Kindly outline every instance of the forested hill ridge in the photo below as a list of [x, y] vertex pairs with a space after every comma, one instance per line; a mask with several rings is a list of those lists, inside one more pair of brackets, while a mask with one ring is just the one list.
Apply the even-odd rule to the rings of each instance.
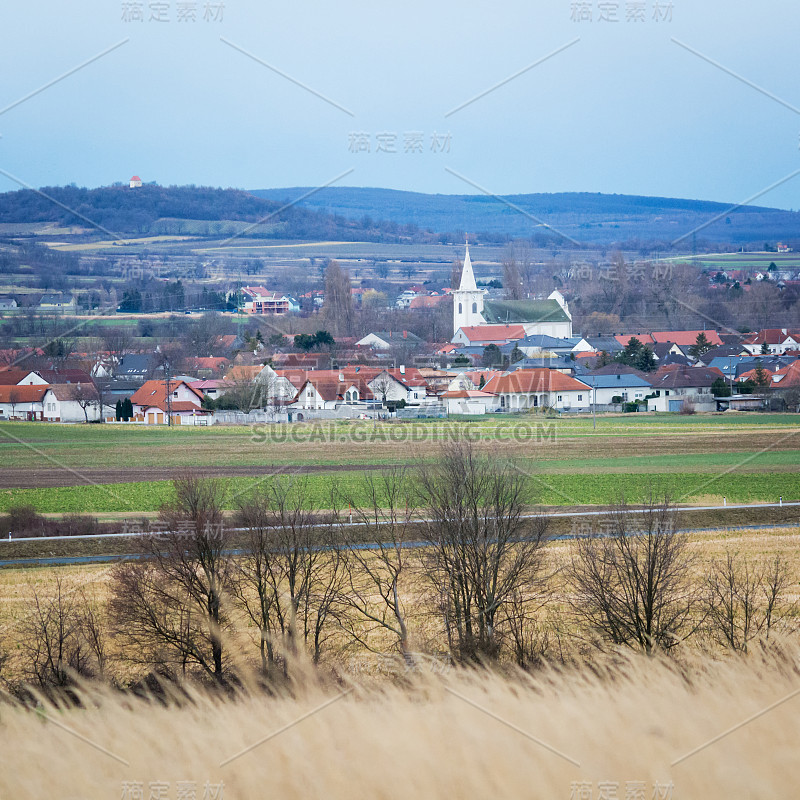
[[741, 244], [783, 241], [800, 250], [800, 213], [757, 206], [736, 207], [718, 202], [623, 195], [576, 193], [514, 195], [501, 199], [482, 195], [433, 195], [382, 189], [338, 187], [319, 189], [290, 188], [248, 191], [197, 186], [160, 186], [152, 183], [133, 189], [120, 184], [94, 189], [67, 186], [0, 193], [0, 224], [51, 223], [92, 229], [87, 220], [95, 224], [97, 235], [107, 238], [109, 232], [119, 236], [170, 234], [213, 237], [238, 225], [237, 232], [246, 226], [250, 237], [314, 241], [415, 242], [450, 242], [463, 239], [463, 230], [484, 243], [501, 243], [516, 237], [529, 238], [539, 245], [571, 248], [582, 245], [666, 249], [677, 240], [679, 250], [714, 247], [718, 243]]
[[[249, 236], [286, 239], [399, 242], [420, 237], [415, 226], [406, 227], [390, 222], [353, 220], [319, 211], [259, 197], [247, 191], [196, 186], [163, 186], [147, 184], [134, 189], [120, 185], [91, 189], [72, 186], [43, 188], [39, 191], [25, 189], [0, 194], [0, 223], [30, 223], [45, 222], [90, 228], [88, 220], [114, 234], [120, 235], [168, 233], [215, 235], [213, 222], [226, 221], [259, 224], [247, 232]], [[211, 223], [206, 225], [190, 224], [197, 221]]]
[[[485, 195], [455, 195], [425, 194], [376, 188], [329, 187], [318, 191], [301, 201], [301, 205], [352, 219], [377, 218], [437, 231], [466, 231], [483, 235], [528, 236], [547, 230], [536, 223], [544, 223], [580, 242], [608, 244], [615, 242], [671, 242], [701, 226], [696, 236], [698, 242], [762, 243], [766, 240], [786, 241], [800, 238], [800, 213], [760, 206], [736, 206], [735, 202], [725, 202], [599, 193], [564, 193], [507, 195], [501, 199]], [[284, 202], [294, 200], [308, 192], [308, 188], [297, 187], [253, 191], [257, 196]], [[561, 236], [560, 245], [570, 246]]]

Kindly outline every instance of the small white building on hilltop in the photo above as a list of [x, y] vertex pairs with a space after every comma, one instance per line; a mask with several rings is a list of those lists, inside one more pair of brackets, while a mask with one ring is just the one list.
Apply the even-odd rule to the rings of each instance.
[[135, 174], [130, 180], [129, 185], [131, 189], [138, 188], [142, 187], [143, 183], [140, 177]]

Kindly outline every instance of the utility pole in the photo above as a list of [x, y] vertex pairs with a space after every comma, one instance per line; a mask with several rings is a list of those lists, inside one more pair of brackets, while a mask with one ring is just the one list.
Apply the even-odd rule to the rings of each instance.
[[164, 361], [165, 385], [166, 390], [165, 395], [165, 409], [167, 416], [167, 422], [168, 426], [172, 426], [172, 401], [170, 368], [169, 361]]

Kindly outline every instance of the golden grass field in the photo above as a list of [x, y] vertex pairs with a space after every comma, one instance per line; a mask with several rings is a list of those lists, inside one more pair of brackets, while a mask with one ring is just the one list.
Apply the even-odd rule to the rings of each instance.
[[297, 683], [291, 696], [272, 698], [250, 693], [232, 700], [193, 692], [181, 707], [165, 707], [102, 690], [86, 690], [84, 709], [60, 711], [45, 706], [35, 711], [5, 706], [0, 717], [4, 766], [0, 773], [0, 796], [10, 798], [250, 798], [527, 798], [679, 798], [772, 800], [797, 796], [796, 754], [800, 723], [797, 707], [800, 684], [794, 648], [779, 658], [678, 662], [620, 654], [595, 671], [543, 671], [533, 675], [456, 672], [434, 675], [424, 667], [393, 684], [356, 682], [343, 675], [338, 681]]

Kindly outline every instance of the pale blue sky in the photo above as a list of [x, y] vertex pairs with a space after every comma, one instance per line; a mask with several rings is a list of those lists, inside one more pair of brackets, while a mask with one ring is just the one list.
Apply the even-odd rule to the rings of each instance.
[[[646, 0], [644, 22], [626, 22], [636, 3], [591, 1], [592, 21], [573, 22], [573, 2], [407, 2], [297, 0], [287, 3], [226, 0], [221, 21], [204, 21], [206, 1], [197, 0], [196, 22], [177, 22], [179, 2], [143, 3], [144, 22], [122, 21], [131, 4], [114, 1], [33, 0], [0, 6], [0, 110], [127, 38], [129, 42], [0, 116], [0, 168], [34, 186], [72, 183], [97, 187], [138, 174], [146, 181], [260, 188], [321, 185], [352, 169], [340, 185], [371, 186], [451, 194], [478, 191], [445, 170], [446, 166], [493, 193], [592, 191], [742, 201], [800, 169], [800, 90], [797, 65], [798, 11], [789, 1], [767, 3], [673, 0], [672, 21], [652, 19], [657, 5], [666, 13], [669, 0]], [[757, 204], [800, 209], [800, 175], [758, 199]], [[576, 39], [580, 41], [448, 117], [447, 112]], [[789, 108], [682, 48], [673, 38], [795, 107]], [[248, 52], [350, 112], [352, 116], [234, 49]], [[350, 137], [355, 132], [367, 133], [371, 152], [350, 152]], [[378, 133], [395, 134], [395, 153], [375, 152]], [[423, 152], [404, 153], [405, 135], [423, 133]], [[431, 152], [432, 133], [449, 136], [449, 152]], [[598, 21], [604, 7], [617, 10], [618, 23]], [[164, 5], [168, 23], [149, 19]], [[18, 186], [0, 175], [0, 192]]]

